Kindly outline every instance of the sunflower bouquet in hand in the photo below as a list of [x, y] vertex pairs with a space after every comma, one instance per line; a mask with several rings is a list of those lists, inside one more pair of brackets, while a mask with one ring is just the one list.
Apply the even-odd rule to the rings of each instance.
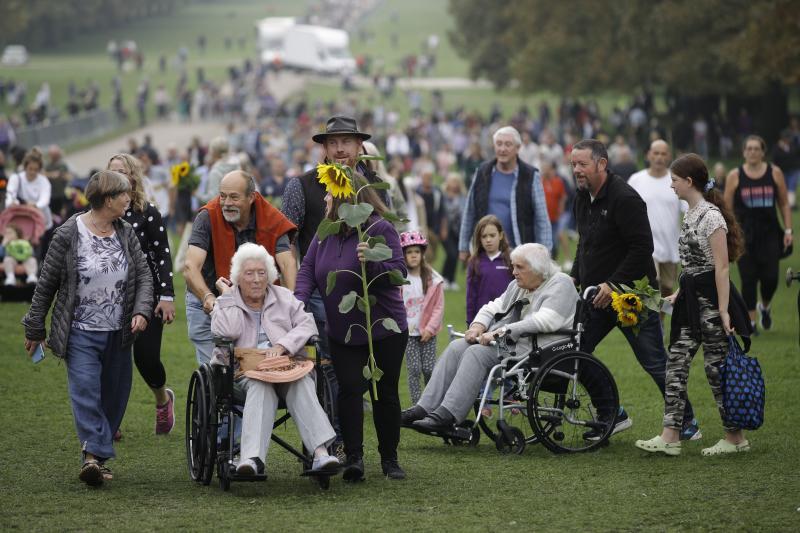
[[[385, 190], [389, 188], [389, 184], [385, 182], [368, 183], [364, 178], [357, 175], [351, 167], [337, 163], [317, 165], [317, 176], [319, 181], [333, 197], [351, 200], [340, 205], [336, 213], [338, 217], [335, 221], [325, 218], [320, 224], [317, 231], [317, 238], [321, 241], [340, 232], [343, 223], [357, 232], [359, 241], [368, 244], [369, 248], [363, 252], [367, 261], [376, 262], [386, 261], [392, 257], [392, 250], [386, 244], [383, 236], [371, 237], [369, 233], [374, 224], [365, 226], [374, 209], [371, 204], [357, 201], [360, 192], [367, 188]], [[361, 295], [353, 290], [342, 297], [338, 307], [341, 314], [349, 313], [356, 306], [365, 316], [364, 324], [356, 323], [351, 324], [344, 341], [349, 343], [352, 327], [363, 328], [367, 335], [369, 354], [367, 365], [363, 366], [362, 373], [365, 379], [370, 380], [373, 394], [377, 398], [377, 383], [384, 373], [375, 363], [372, 333], [372, 327], [379, 322], [385, 329], [400, 333], [399, 325], [391, 318], [383, 318], [373, 322], [371, 316], [371, 307], [376, 304], [376, 297], [369, 294], [369, 287], [378, 277], [386, 275], [390, 283], [397, 286], [409, 283], [398, 269], [386, 271], [371, 279], [367, 277], [366, 264], [362, 261], [359, 272], [344, 270], [332, 271], [328, 273], [326, 283], [326, 296], [335, 288], [337, 275], [352, 275], [360, 279], [362, 287]], [[403, 221], [392, 212], [385, 212], [380, 217], [392, 223]], [[380, 157], [366, 155], [358, 157], [358, 161], [381, 159]]]
[[635, 335], [638, 335], [640, 324], [645, 320], [650, 312], [658, 312], [661, 306], [662, 298], [659, 291], [651, 286], [647, 277], [635, 281], [633, 287], [622, 284], [617, 285], [611, 284], [612, 289], [612, 308], [617, 314], [618, 323], [623, 327], [630, 327]]
[[171, 182], [173, 187], [179, 190], [183, 190], [194, 191], [199, 184], [200, 180], [192, 166], [187, 162], [185, 161], [171, 167]]

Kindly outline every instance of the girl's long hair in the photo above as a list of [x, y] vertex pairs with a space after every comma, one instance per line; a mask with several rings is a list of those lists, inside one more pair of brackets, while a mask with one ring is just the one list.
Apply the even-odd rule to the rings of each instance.
[[744, 250], [744, 241], [741, 228], [735, 217], [726, 205], [720, 192], [713, 186], [706, 192], [706, 187], [709, 181], [708, 170], [703, 160], [698, 154], [688, 153], [677, 158], [670, 166], [670, 170], [673, 175], [684, 179], [691, 178], [693, 187], [702, 193], [705, 199], [719, 209], [723, 216], [728, 230], [726, 236], [729, 262], [734, 262], [741, 256]]
[[501, 222], [495, 215], [486, 215], [480, 219], [476, 225], [472, 238], [472, 249], [476, 251], [469, 260], [466, 270], [478, 279], [480, 278], [480, 253], [485, 251], [482, 246], [481, 241], [481, 235], [483, 231], [487, 226], [491, 225], [495, 226], [500, 233], [500, 237], [499, 250], [507, 267], [512, 268], [510, 255], [511, 249]]
[[427, 262], [425, 258], [425, 251], [420, 245], [411, 245], [413, 246], [408, 246], [402, 251], [405, 259], [405, 253], [407, 249], [415, 246], [419, 248], [421, 253], [420, 266], [420, 277], [422, 281], [423, 295], [427, 294], [428, 290], [432, 283], [433, 271], [432, 267]]

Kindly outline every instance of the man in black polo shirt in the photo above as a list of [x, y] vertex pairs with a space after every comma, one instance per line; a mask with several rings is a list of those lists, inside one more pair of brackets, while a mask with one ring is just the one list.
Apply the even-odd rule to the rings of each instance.
[[[616, 314], [611, 307], [611, 285], [625, 284], [631, 286], [638, 280], [646, 276], [653, 287], [658, 287], [653, 259], [653, 240], [644, 201], [622, 178], [608, 171], [608, 155], [604, 144], [594, 139], [585, 139], [574, 145], [570, 157], [578, 191], [575, 202], [575, 211], [579, 240], [571, 275], [581, 289], [597, 285], [598, 291], [592, 302], [582, 338], [582, 349], [590, 354], [617, 324]], [[620, 328], [634, 352], [640, 364], [651, 377], [664, 395], [667, 354], [663, 342], [663, 334], [658, 313], [651, 312], [641, 324], [637, 336], [628, 328]], [[700, 435], [691, 405], [687, 399], [684, 417], [684, 427], [681, 439], [698, 439]], [[630, 428], [633, 422], [622, 407], [616, 418], [614, 433]], [[586, 439], [595, 437], [594, 432], [587, 432]]]

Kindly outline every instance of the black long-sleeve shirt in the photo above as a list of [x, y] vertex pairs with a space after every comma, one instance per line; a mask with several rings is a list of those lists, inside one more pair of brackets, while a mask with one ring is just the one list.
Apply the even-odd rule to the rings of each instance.
[[634, 281], [647, 276], [652, 286], [657, 288], [655, 265], [652, 256], [654, 246], [645, 203], [635, 190], [617, 175], [610, 174], [593, 201], [587, 191], [579, 191], [576, 197], [574, 209], [579, 237], [579, 242], [571, 274], [582, 288], [603, 283], [632, 285]]

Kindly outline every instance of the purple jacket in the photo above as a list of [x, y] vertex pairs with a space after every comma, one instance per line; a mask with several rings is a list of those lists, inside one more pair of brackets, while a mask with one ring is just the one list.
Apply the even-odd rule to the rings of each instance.
[[482, 306], [503, 294], [513, 277], [512, 270], [506, 266], [502, 254], [491, 261], [483, 250], [480, 254], [478, 268], [480, 276], [472, 275], [472, 268], [467, 269], [466, 317], [468, 326], [473, 320]]
[[[365, 325], [365, 314], [355, 306], [346, 314], [341, 314], [337, 308], [342, 297], [352, 291], [362, 295], [362, 281], [354, 275], [344, 272], [338, 273], [334, 290], [326, 296], [327, 276], [329, 271], [348, 270], [360, 273], [361, 269], [356, 250], [358, 237], [354, 230], [344, 236], [338, 234], [329, 237], [322, 242], [314, 238], [304, 258], [297, 276], [295, 296], [306, 304], [314, 290], [318, 288], [323, 300], [327, 318], [326, 333], [337, 342], [344, 343], [350, 324]], [[400, 289], [389, 282], [388, 275], [383, 275], [369, 287], [369, 294], [378, 300], [371, 309], [371, 322], [385, 318], [393, 318], [402, 332], [407, 329], [406, 313]], [[373, 217], [366, 224], [375, 223], [369, 232], [371, 236], [383, 236], [393, 253], [391, 259], [381, 262], [366, 262], [368, 282], [381, 273], [397, 268], [405, 278], [407, 272], [398, 233], [389, 222]], [[366, 332], [361, 327], [354, 325], [351, 329], [350, 345], [367, 345]], [[393, 334], [379, 323], [373, 326], [373, 339], [381, 339]]]

